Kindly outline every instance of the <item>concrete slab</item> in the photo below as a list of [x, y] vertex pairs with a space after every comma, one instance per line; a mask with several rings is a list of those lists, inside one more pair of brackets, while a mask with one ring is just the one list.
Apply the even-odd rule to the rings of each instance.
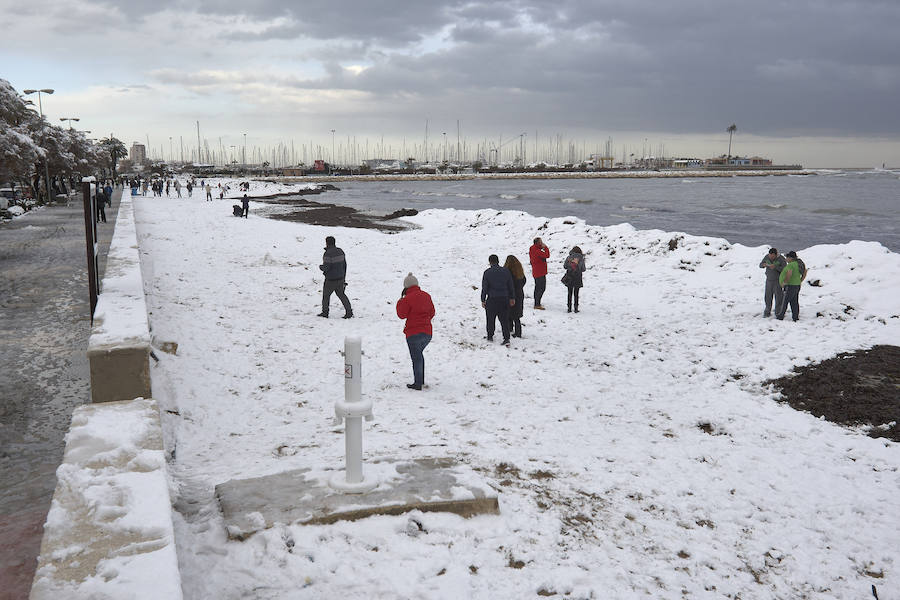
[[364, 463], [365, 477], [375, 477], [379, 483], [375, 489], [365, 494], [342, 494], [329, 487], [328, 481], [335, 471], [314, 472], [310, 469], [301, 469], [255, 478], [229, 481], [216, 486], [216, 494], [223, 512], [229, 538], [242, 540], [257, 532], [277, 524], [327, 524], [342, 520], [355, 520], [374, 515], [395, 515], [414, 510], [429, 512], [451, 512], [466, 517], [482, 514], [499, 514], [497, 494], [469, 467], [449, 458], [404, 461], [385, 460]]

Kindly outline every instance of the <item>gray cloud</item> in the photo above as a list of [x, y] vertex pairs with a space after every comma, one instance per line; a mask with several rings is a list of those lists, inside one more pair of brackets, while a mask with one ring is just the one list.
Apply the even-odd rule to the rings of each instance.
[[[153, 81], [198, 95], [233, 94], [242, 98], [241, 110], [253, 112], [246, 86], [269, 84], [291, 90], [358, 92], [362, 100], [328, 103], [315, 108], [330, 117], [363, 120], [376, 114], [386, 128], [426, 116], [466, 120], [468, 127], [510, 131], [535, 127], [602, 133], [631, 130], [683, 133], [719, 131], [733, 121], [745, 132], [767, 135], [900, 135], [900, 119], [894, 106], [900, 94], [900, 2], [870, 0], [761, 0], [757, 2], [714, 4], [701, 0], [664, 3], [648, 0], [515, 0], [504, 3], [459, 0], [437, 4], [390, 0], [382, 2], [299, 3], [287, 0], [235, 1], [136, 0], [113, 5], [83, 0], [54, 3], [46, 16], [49, 27], [67, 25], [66, 15], [85, 21], [107, 11], [152, 28], [169, 26], [162, 15], [186, 25], [182, 45], [155, 46], [152, 33], [133, 40], [140, 51], [120, 52], [121, 70], [152, 74]], [[77, 43], [96, 44], [93, 50], [79, 49], [79, 60], [93, 51], [99, 62], [116, 60], [101, 34]], [[209, 21], [233, 23], [213, 46], [192, 33], [217, 34]], [[10, 3], [11, 31], [16, 31], [16, 19], [36, 19]], [[57, 54], [48, 60], [66, 61]]]

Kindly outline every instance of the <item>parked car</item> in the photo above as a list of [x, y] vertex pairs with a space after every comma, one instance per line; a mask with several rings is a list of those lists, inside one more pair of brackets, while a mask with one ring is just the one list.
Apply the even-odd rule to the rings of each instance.
[[6, 209], [11, 205], [16, 205], [20, 199], [21, 201], [21, 194], [12, 188], [6, 187], [0, 189], [0, 209]]

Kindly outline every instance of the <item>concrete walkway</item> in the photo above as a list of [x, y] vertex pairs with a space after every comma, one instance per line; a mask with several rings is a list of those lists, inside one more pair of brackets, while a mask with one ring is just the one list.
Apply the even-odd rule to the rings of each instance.
[[[74, 408], [90, 401], [90, 379], [86, 353], [90, 322], [83, 209], [80, 192], [66, 205], [47, 206], [0, 225], [0, 600], [19, 600], [28, 596], [40, 547], [42, 529], [56, 484], [55, 472], [63, 456], [65, 437]], [[108, 222], [98, 224], [100, 241], [100, 269], [101, 279], [121, 197], [121, 189], [114, 191], [112, 206], [106, 210]]]

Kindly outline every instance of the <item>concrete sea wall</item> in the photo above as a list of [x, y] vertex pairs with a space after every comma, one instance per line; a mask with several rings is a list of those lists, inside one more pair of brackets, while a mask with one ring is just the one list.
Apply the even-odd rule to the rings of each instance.
[[34, 600], [118, 598], [180, 600], [182, 596], [159, 411], [151, 395], [149, 371], [150, 335], [131, 198], [123, 194], [88, 346], [93, 403], [78, 407], [73, 414], [63, 461], [57, 472], [57, 484], [46, 523], [30, 598]]

